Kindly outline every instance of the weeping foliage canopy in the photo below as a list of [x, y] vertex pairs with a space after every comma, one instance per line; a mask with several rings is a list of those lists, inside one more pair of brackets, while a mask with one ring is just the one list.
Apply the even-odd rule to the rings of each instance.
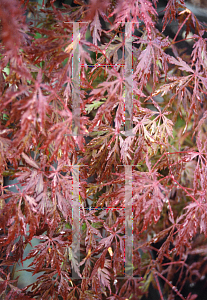
[[[160, 18], [157, 11], [158, 0], [103, 1], [91, 0], [87, 4], [82, 0], [76, 0], [74, 7], [64, 4], [62, 8], [57, 8], [54, 1], [46, 1], [40, 6], [28, 0], [0, 0], [0, 165], [1, 177], [0, 220], [0, 297], [7, 299], [141, 299], [151, 284], [157, 289], [161, 299], [196, 299], [196, 295], [185, 291], [184, 286], [206, 275], [207, 195], [207, 141], [206, 137], [207, 123], [207, 73], [206, 28], [185, 5], [184, 1], [169, 0]], [[132, 263], [133, 276], [125, 276], [125, 246], [126, 166], [131, 166], [132, 176], [133, 224], [133, 258]], [[34, 237], [41, 241], [24, 260], [34, 258], [27, 271], [41, 276], [29, 287], [21, 290], [13, 277], [16, 262], [23, 262], [24, 250]], [[133, 48], [131, 74], [128, 78], [125, 71], [126, 25], [132, 21], [131, 43]], [[132, 135], [125, 134], [126, 97], [132, 98]], [[74, 164], [79, 171], [79, 212], [74, 207]], [[73, 250], [74, 222], [79, 217], [80, 235], [78, 239], [80, 247], [80, 256]], [[78, 47], [80, 56], [79, 65], [79, 87], [73, 76], [76, 68], [74, 50]], [[15, 191], [4, 185], [5, 177], [18, 180]], [[167, 26], [176, 26], [175, 36], [165, 36]], [[73, 33], [74, 23], [79, 24], [79, 34], [75, 39]], [[153, 257], [157, 241], [164, 241]], [[189, 258], [196, 254], [200, 256], [193, 264]], [[80, 278], [72, 278], [72, 268]], [[172, 277], [176, 272], [180, 272], [177, 278]], [[92, 208], [88, 210], [88, 204], [92, 202]], [[185, 43], [181, 43], [181, 32]], [[74, 99], [79, 100], [76, 108]], [[79, 105], [80, 115], [76, 114]]]

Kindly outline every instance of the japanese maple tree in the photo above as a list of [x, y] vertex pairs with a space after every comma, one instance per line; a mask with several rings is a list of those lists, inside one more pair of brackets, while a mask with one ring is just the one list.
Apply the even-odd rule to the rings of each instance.
[[[157, 8], [159, 1], [155, 0], [84, 1], [76, 0], [73, 6], [64, 3], [62, 7], [57, 6], [55, 0], [45, 1], [40, 5], [28, 0], [0, 0], [0, 157], [1, 184], [0, 217], [0, 299], [146, 299], [150, 288], [157, 290], [160, 299], [195, 299], [200, 295], [187, 288], [206, 278], [207, 226], [207, 141], [206, 137], [207, 125], [207, 74], [206, 25], [200, 22], [183, 0], [169, 0], [160, 15]], [[26, 271], [39, 275], [35, 282], [24, 288], [18, 287], [18, 279], [14, 279], [16, 264], [32, 259]], [[126, 228], [131, 228], [132, 247], [131, 276], [126, 262]], [[126, 214], [128, 202], [126, 197], [129, 181], [132, 188], [132, 199], [131, 216]], [[23, 258], [25, 249], [35, 237], [40, 242]], [[16, 179], [15, 190], [5, 184], [5, 178]], [[167, 28], [173, 24], [176, 28], [175, 34], [167, 35]], [[130, 66], [130, 50], [132, 67], [128, 75], [125, 66]], [[127, 102], [131, 98], [131, 111], [127, 111]], [[127, 24], [131, 24], [131, 37], [127, 32]], [[131, 132], [126, 130], [131, 123]], [[131, 171], [131, 179], [126, 177]]]

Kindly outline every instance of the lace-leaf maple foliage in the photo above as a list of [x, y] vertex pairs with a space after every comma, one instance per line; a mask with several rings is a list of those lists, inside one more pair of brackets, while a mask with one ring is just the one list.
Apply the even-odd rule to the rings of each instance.
[[[57, 8], [54, 1], [48, 1], [39, 7], [32, 1], [0, 0], [0, 28], [1, 32], [0, 55], [0, 114], [1, 118], [0, 141], [1, 194], [0, 209], [0, 294], [3, 299], [139, 299], [148, 294], [151, 285], [158, 290], [160, 299], [196, 299], [196, 294], [184, 289], [185, 285], [197, 281], [206, 274], [206, 255], [207, 215], [206, 201], [207, 181], [206, 154], [207, 149], [206, 130], [207, 109], [206, 94], [207, 79], [206, 28], [185, 5], [184, 1], [169, 0], [163, 12], [161, 30], [158, 24], [157, 0], [103, 1], [92, 0], [87, 4], [82, 0], [76, 0], [74, 7], [64, 4], [62, 8]], [[124, 33], [125, 22], [132, 22], [133, 66], [133, 135], [127, 136], [124, 130], [125, 118], [125, 84], [124, 57], [125, 37]], [[124, 277], [125, 255], [125, 165], [132, 165], [133, 219], [133, 277]], [[80, 135], [73, 135], [73, 112], [72, 51], [76, 41], [73, 40], [73, 22], [79, 22], [80, 42]], [[79, 165], [80, 187], [80, 263], [72, 250], [73, 234], [73, 165]], [[26, 271], [39, 275], [35, 283], [22, 289], [18, 288], [18, 280], [14, 280], [15, 265], [32, 258], [31, 262]], [[40, 241], [30, 252], [23, 260], [24, 250], [34, 237]], [[15, 191], [4, 185], [4, 178], [17, 179]], [[173, 37], [164, 35], [166, 28], [172, 24], [178, 27]], [[181, 33], [185, 30], [184, 42], [192, 51], [181, 46]], [[72, 267], [79, 275], [79, 279], [72, 278]], [[88, 209], [89, 198], [96, 209]], [[192, 255], [197, 255], [196, 263], [191, 261]], [[163, 241], [157, 250], [155, 246], [159, 241]]]

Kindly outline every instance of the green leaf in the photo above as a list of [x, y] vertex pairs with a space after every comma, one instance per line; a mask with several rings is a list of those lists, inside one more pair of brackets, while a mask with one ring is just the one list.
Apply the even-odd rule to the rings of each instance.
[[100, 101], [94, 101], [93, 103], [89, 104], [87, 104], [85, 110], [88, 112], [86, 113], [90, 113], [93, 109], [96, 109], [100, 107], [104, 102]]

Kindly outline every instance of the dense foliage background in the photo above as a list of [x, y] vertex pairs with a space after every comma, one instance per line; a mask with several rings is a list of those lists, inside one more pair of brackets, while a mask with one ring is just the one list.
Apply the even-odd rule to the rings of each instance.
[[[206, 291], [207, 180], [206, 154], [207, 106], [206, 96], [207, 76], [206, 27], [182, 1], [169, 0], [163, 8], [157, 0], [99, 1], [47, 1], [37, 2], [26, 0], [0, 0], [0, 118], [0, 169], [1, 173], [0, 224], [0, 298], [6, 299], [146, 299], [152, 290], [157, 299], [204, 299]], [[133, 231], [133, 255], [132, 274], [126, 270], [125, 260], [126, 214], [126, 170], [132, 170], [133, 217], [129, 220]], [[15, 278], [16, 267], [33, 258], [26, 271], [39, 276], [31, 285], [22, 288]], [[126, 26], [132, 21], [132, 38], [133, 52], [131, 75], [125, 72], [127, 44]], [[127, 96], [133, 100], [132, 111], [133, 118], [129, 120], [125, 107]], [[26, 257], [24, 255], [27, 245], [33, 245], [34, 239], [39, 240]], [[80, 237], [74, 231], [74, 221], [79, 219]], [[126, 130], [128, 120], [132, 123], [133, 131], [129, 135]], [[79, 35], [73, 37], [74, 23], [78, 24]], [[73, 74], [79, 74], [80, 88], [74, 79]], [[77, 65], [77, 54], [74, 49], [79, 49], [80, 59]], [[75, 207], [74, 197], [78, 197], [79, 205]], [[4, 184], [9, 180], [14, 182], [13, 186]]]

